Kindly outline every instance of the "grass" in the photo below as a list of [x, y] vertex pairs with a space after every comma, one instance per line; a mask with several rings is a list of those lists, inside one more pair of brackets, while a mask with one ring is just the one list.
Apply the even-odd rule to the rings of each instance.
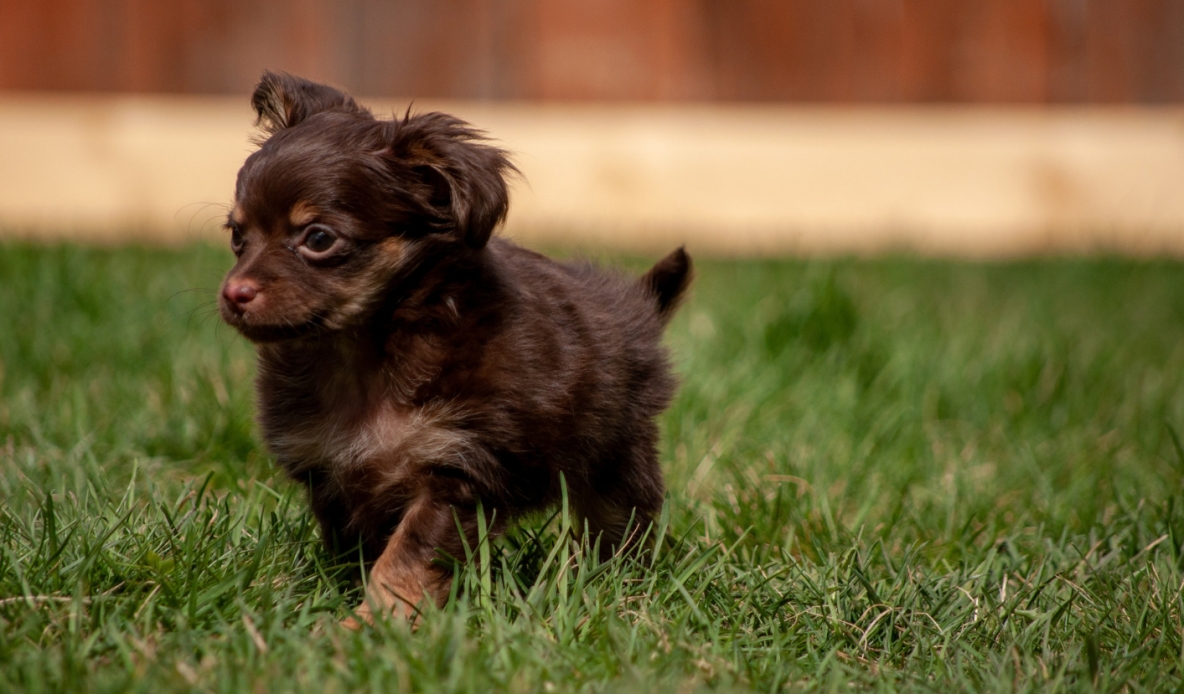
[[563, 515], [535, 520], [495, 544], [477, 546], [456, 598], [413, 633], [399, 622], [352, 634], [335, 626], [359, 597], [357, 566], [335, 566], [321, 550], [300, 492], [274, 473], [252, 426], [251, 349], [208, 310], [228, 254], [201, 246], [176, 251], [3, 245], [0, 259], [0, 691], [256, 691], [343, 692], [924, 690], [929, 691], [1170, 691], [1184, 686], [1184, 452], [1175, 433], [1184, 433], [1184, 264], [1095, 259], [982, 264], [895, 259], [864, 261], [703, 262], [693, 298], [671, 327], [669, 341], [685, 385], [664, 421], [663, 455], [670, 493], [653, 565], [597, 561], [572, 536]]

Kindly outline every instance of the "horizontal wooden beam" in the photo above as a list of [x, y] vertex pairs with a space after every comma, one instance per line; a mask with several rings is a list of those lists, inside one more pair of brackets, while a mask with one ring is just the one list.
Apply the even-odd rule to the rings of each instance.
[[[506, 234], [536, 245], [572, 244], [649, 251], [683, 243], [703, 253], [732, 254], [916, 252], [973, 256], [1001, 256], [1089, 250], [1184, 254], [1184, 108], [984, 108], [950, 107], [852, 108], [718, 105], [570, 105], [494, 102], [416, 102], [415, 110], [447, 110], [471, 121], [512, 151], [524, 177], [515, 183]], [[0, 235], [96, 241], [218, 239], [238, 166], [252, 149], [252, 115], [244, 97], [5, 96], [0, 108]], [[379, 115], [405, 111], [406, 100], [367, 101]]]

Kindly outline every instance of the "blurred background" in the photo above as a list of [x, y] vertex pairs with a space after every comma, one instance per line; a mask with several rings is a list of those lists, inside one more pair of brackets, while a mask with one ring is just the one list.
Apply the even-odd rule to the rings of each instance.
[[284, 70], [347, 89], [383, 115], [404, 110], [448, 110], [469, 119], [514, 152], [525, 179], [516, 185], [507, 233], [532, 243], [568, 243], [645, 250], [682, 242], [720, 254], [915, 252], [987, 256], [1086, 251], [1180, 254], [1184, 243], [1184, 3], [1172, 0], [340, 0], [0, 0], [0, 234], [97, 240], [217, 238], [236, 170], [253, 146], [248, 94], [263, 69]]

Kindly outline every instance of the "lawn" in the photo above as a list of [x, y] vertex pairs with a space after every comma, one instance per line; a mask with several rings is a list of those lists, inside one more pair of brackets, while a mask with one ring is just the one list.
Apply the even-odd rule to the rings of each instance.
[[662, 423], [669, 496], [653, 561], [599, 563], [573, 536], [563, 514], [535, 519], [494, 544], [480, 544], [449, 606], [427, 614], [418, 632], [396, 621], [354, 634], [336, 626], [359, 598], [359, 569], [325, 556], [299, 490], [276, 475], [252, 425], [252, 350], [212, 312], [214, 293], [230, 255], [221, 249], [96, 249], [0, 244], [0, 692], [125, 691], [392, 692], [908, 690], [943, 691], [1170, 691], [1184, 685], [1184, 453], [1175, 433], [1184, 434], [1184, 265], [1165, 261], [1070, 259], [988, 264], [907, 259], [812, 261], [702, 261], [693, 296], [671, 326], [668, 341], [684, 386]]

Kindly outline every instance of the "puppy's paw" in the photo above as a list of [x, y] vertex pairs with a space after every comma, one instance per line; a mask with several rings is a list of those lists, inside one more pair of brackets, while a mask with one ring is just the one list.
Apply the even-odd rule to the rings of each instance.
[[341, 626], [352, 631], [360, 631], [364, 625], [372, 625], [374, 621], [372, 610], [368, 603], [364, 602], [354, 611], [354, 615], [347, 618], [341, 622]]

